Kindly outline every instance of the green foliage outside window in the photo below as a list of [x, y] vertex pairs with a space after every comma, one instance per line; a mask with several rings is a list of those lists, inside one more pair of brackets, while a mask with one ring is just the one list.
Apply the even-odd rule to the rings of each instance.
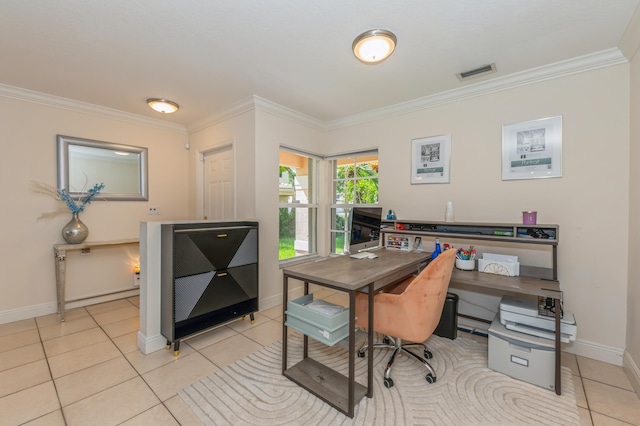
[[376, 204], [378, 201], [378, 162], [361, 163], [355, 167], [352, 165], [342, 166], [338, 167], [337, 172], [336, 192], [339, 194], [344, 194], [345, 200], [340, 201], [348, 204], [356, 203], [361, 204]]
[[[295, 237], [295, 209], [279, 208], [279, 235], [280, 239], [289, 239], [293, 240]], [[289, 184], [295, 189], [295, 183], [296, 171], [289, 167], [281, 166], [279, 172], [281, 178], [284, 173], [288, 173]], [[292, 242], [290, 246], [294, 246]]]
[[279, 208], [279, 235], [280, 239], [287, 238], [295, 239], [295, 209]]
[[378, 190], [378, 178], [379, 172], [377, 159], [373, 161], [361, 161], [357, 158], [350, 158], [354, 163], [341, 165], [336, 164], [334, 180], [335, 189], [334, 202], [344, 207], [332, 208], [333, 223], [331, 228], [337, 230], [332, 233], [332, 252], [337, 253], [343, 253], [345, 248], [345, 239], [349, 238], [349, 230], [345, 219], [350, 216], [351, 206], [344, 205], [375, 205], [379, 203]]

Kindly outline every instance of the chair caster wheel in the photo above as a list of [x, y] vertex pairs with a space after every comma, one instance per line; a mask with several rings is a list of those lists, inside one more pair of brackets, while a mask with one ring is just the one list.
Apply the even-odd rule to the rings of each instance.
[[359, 351], [358, 350], [357, 355], [360, 358], [364, 358], [366, 355], [366, 353], [361, 351]]
[[384, 381], [384, 385], [386, 388], [390, 388], [394, 386], [394, 383], [392, 379], [390, 378], [385, 378]]
[[424, 355], [426, 359], [432, 359], [433, 357], [433, 356], [432, 352], [428, 350], [424, 350]]
[[436, 382], [436, 377], [434, 376], [430, 373], [428, 373], [425, 378], [426, 378], [426, 381], [431, 384]]
[[385, 344], [390, 344], [390, 339], [386, 336], [385, 336], [382, 341]]

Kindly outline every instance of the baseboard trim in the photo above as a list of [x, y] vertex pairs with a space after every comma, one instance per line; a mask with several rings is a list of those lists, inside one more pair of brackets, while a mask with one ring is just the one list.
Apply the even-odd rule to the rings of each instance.
[[140, 331], [138, 331], [137, 340], [137, 345], [139, 349], [143, 354], [147, 355], [153, 352], [155, 352], [161, 349], [166, 349], [167, 342], [166, 338], [160, 335], [148, 337]]
[[[259, 305], [261, 310], [265, 310], [270, 309], [277, 306], [282, 305], [282, 293], [266, 298], [260, 300]], [[288, 300], [292, 300], [303, 296], [303, 286], [295, 287], [289, 289], [289, 293]]]
[[623, 367], [636, 393], [640, 398], [640, 369], [629, 353], [625, 349], [623, 359]]
[[261, 311], [270, 309], [274, 307], [282, 304], [282, 294], [278, 294], [267, 298], [261, 299], [259, 302], [259, 308]]
[[139, 288], [133, 288], [131, 289], [123, 290], [119, 290], [112, 293], [92, 296], [73, 301], [69, 301], [65, 303], [65, 310], [67, 310], [79, 307], [102, 303], [114, 300], [126, 298], [136, 296], [140, 294]]
[[[0, 324], [8, 323], [57, 313], [57, 302], [48, 302], [43, 304], [33, 305], [15, 309], [8, 310], [0, 312]], [[139, 288], [135, 288], [129, 290], [103, 295], [97, 295], [85, 298], [81, 300], [72, 301], [65, 303], [65, 310], [96, 304], [129, 297], [132, 297], [140, 294]]]
[[562, 344], [562, 348], [563, 352], [571, 353], [577, 355], [619, 366], [623, 366], [623, 349], [612, 347], [578, 339], [578, 340], [566, 344]]
[[49, 302], [43, 304], [33, 305], [15, 309], [8, 310], [0, 312], [0, 324], [2, 324], [29, 319], [41, 316], [52, 314], [57, 312], [57, 303], [53, 302]]

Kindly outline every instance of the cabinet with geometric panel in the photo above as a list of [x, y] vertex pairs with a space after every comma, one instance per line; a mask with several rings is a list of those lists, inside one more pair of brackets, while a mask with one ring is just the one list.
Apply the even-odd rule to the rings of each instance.
[[240, 317], [250, 315], [253, 323], [253, 313], [258, 310], [258, 223], [250, 221], [234, 221], [232, 222], [204, 222], [165, 224], [161, 225], [161, 333], [167, 340], [167, 349], [172, 343], [177, 356], [181, 339]]

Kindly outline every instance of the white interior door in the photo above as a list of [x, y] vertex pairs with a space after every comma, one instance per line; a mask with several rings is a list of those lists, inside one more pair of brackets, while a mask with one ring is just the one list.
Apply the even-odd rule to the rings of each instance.
[[204, 170], [204, 219], [213, 220], [224, 220], [235, 219], [235, 164], [234, 151], [232, 145], [224, 148], [205, 152], [203, 156]]

